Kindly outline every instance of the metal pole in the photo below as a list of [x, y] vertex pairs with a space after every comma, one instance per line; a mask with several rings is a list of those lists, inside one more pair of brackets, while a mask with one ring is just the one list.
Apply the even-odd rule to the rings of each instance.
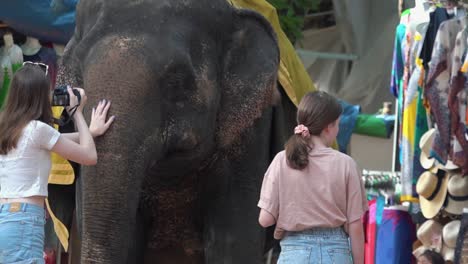
[[301, 49], [296, 49], [296, 52], [301, 56], [307, 57], [311, 57], [323, 59], [339, 60], [343, 60], [352, 61], [358, 60], [358, 56], [354, 54], [335, 53], [325, 52], [321, 52], [309, 50]]

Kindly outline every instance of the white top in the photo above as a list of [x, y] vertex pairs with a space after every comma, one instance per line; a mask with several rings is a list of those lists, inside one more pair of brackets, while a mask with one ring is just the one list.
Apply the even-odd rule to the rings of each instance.
[[60, 133], [52, 127], [40, 121], [31, 121], [24, 129], [16, 148], [12, 150], [6, 155], [0, 155], [0, 198], [19, 198], [35, 196], [48, 196], [47, 184], [51, 166], [50, 151], [56, 143], [60, 135]]

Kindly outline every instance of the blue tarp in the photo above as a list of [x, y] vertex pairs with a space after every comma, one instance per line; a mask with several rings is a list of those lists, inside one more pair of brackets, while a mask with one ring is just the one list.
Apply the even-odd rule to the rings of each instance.
[[0, 20], [7, 24], [15, 30], [25, 35], [37, 38], [43, 41], [61, 44], [66, 44], [73, 34], [75, 25], [75, 7], [79, 0], [5, 0], [0, 2]]

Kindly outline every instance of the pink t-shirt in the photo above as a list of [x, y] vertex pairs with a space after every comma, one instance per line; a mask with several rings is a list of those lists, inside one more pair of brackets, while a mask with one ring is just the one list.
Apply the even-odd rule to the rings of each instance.
[[321, 148], [312, 150], [309, 154], [309, 165], [302, 170], [295, 170], [288, 166], [285, 151], [278, 153], [270, 165], [264, 177], [258, 206], [267, 211], [275, 217], [277, 229], [289, 231], [301, 231], [318, 227], [330, 228], [344, 226], [361, 218], [368, 208], [365, 191], [358, 166], [352, 158], [331, 148]]

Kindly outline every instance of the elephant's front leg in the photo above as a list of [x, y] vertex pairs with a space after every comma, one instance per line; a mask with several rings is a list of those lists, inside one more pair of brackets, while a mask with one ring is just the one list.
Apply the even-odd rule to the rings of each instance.
[[254, 130], [248, 132], [244, 139], [246, 143], [234, 157], [227, 157], [211, 177], [212, 181], [207, 184], [207, 192], [212, 195], [207, 204], [208, 208], [205, 209], [205, 227], [204, 231], [205, 245], [205, 258], [207, 264], [218, 263], [243, 263], [247, 264], [262, 263], [265, 239], [265, 231], [258, 223], [259, 210], [257, 204], [263, 176], [269, 164], [270, 156], [269, 152], [270, 140], [270, 118], [265, 118], [256, 122]]

